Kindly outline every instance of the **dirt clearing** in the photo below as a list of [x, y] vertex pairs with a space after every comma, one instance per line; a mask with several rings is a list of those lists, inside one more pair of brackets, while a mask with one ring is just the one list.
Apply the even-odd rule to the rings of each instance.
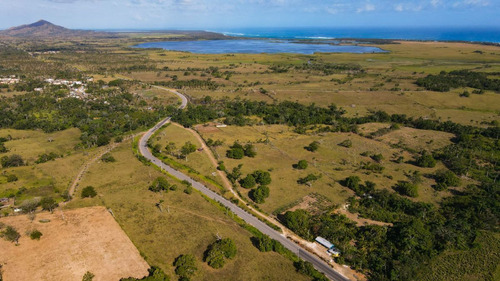
[[[107, 210], [102, 207], [92, 207], [66, 211], [56, 210], [54, 214], [46, 213], [38, 214], [32, 223], [26, 215], [1, 218], [0, 222], [15, 227], [21, 235], [18, 246], [3, 239], [0, 240], [0, 263], [3, 267], [3, 277], [5, 281], [57, 280], [72, 281], [80, 281], [85, 273], [89, 271], [96, 275], [93, 281], [107, 281], [118, 280], [124, 277], [135, 277], [139, 278], [145, 276], [149, 267], [130, 240]], [[30, 239], [26, 232], [35, 229], [39, 230], [43, 235], [39, 241]], [[42, 223], [41, 220], [51, 222]]]

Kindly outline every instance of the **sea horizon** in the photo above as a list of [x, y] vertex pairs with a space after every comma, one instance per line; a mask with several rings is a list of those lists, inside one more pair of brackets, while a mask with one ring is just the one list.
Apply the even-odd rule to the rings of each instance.
[[192, 28], [188, 29], [174, 28], [152, 29], [136, 29], [132, 28], [116, 29], [94, 29], [95, 31], [118, 32], [153, 32], [176, 31], [201, 31], [212, 32], [234, 37], [249, 38], [261, 38], [299, 40], [315, 39], [319, 40], [324, 39], [373, 39], [404, 40], [433, 41], [456, 41], [473, 42], [500, 43], [500, 27], [476, 26], [474, 27], [252, 27], [230, 28]]

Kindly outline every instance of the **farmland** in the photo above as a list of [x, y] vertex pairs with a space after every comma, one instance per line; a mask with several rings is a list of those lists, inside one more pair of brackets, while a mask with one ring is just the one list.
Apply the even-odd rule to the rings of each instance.
[[[0, 171], [0, 198], [7, 197], [17, 208], [40, 199], [52, 198], [60, 205], [54, 214], [94, 210], [98, 206], [107, 208], [145, 261], [136, 272], [123, 272], [119, 277], [139, 276], [150, 266], [157, 266], [170, 277], [176, 277], [174, 262], [180, 255], [193, 255], [198, 269], [192, 280], [309, 280], [289, 259], [275, 252], [260, 252], [251, 239], [253, 235], [223, 208], [205, 199], [197, 192], [139, 160], [129, 136], [152, 127], [160, 119], [171, 116], [176, 123], [165, 126], [152, 137], [148, 146], [167, 163], [233, 200], [217, 170], [223, 171], [246, 203], [278, 221], [303, 239], [312, 241], [316, 235], [329, 239], [343, 254], [334, 261], [375, 280], [404, 279], [447, 279], [441, 272], [444, 267], [457, 278], [494, 280], [497, 269], [491, 263], [471, 262], [468, 268], [461, 267], [471, 253], [484, 254], [479, 260], [495, 260], [496, 248], [480, 253], [481, 245], [498, 243], [498, 184], [500, 101], [497, 89], [500, 69], [500, 49], [496, 46], [459, 43], [418, 42], [397, 42], [377, 46], [390, 52], [375, 54], [237, 54], [207, 55], [151, 49], [134, 49], [129, 46], [143, 41], [171, 39], [167, 34], [131, 34], [117, 38], [101, 38], [79, 42], [34, 42], [13, 39], [0, 47], [2, 58], [1, 75], [24, 75], [21, 83], [2, 89], [0, 128], [2, 167]], [[237, 249], [237, 255], [221, 269], [211, 268], [203, 259], [206, 248], [219, 238], [231, 238]], [[43, 79], [58, 76], [86, 81], [88, 97], [72, 98], [66, 90], [47, 84]], [[26, 218], [10, 207], [2, 209], [1, 215], [23, 232], [19, 251], [25, 245], [36, 243], [25, 236]], [[190, 105], [183, 111], [175, 109], [178, 99], [153, 85], [176, 89], [188, 97]], [[43, 233], [42, 242], [52, 234], [49, 225], [35, 223]], [[92, 187], [97, 195], [82, 199], [81, 193], [84, 187]], [[63, 51], [36, 54], [45, 44]], [[78, 185], [71, 201], [67, 194], [68, 187], [76, 180]], [[47, 208], [37, 207], [36, 218], [49, 216]], [[97, 278], [106, 278], [114, 269], [106, 272], [92, 269]], [[197, 132], [211, 149], [201, 152]], [[100, 152], [115, 146], [105, 157], [92, 161]], [[164, 178], [169, 188], [158, 188], [159, 178]], [[12, 270], [4, 266], [4, 279], [9, 280]], [[219, 162], [215, 166], [206, 153], [212, 153]], [[419, 269], [430, 264], [430, 268], [423, 273]], [[84, 166], [87, 172], [76, 178]], [[82, 275], [85, 269], [79, 267], [77, 274]], [[15, 247], [2, 240], [4, 247]]]

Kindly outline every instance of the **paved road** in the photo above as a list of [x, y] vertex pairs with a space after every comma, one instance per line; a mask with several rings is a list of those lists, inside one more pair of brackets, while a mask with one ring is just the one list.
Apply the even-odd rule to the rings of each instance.
[[[186, 175], [176, 170], [165, 164], [159, 159], [154, 156], [147, 147], [147, 142], [154, 132], [170, 121], [170, 116], [160, 122], [144, 134], [139, 141], [139, 151], [143, 156], [159, 167], [180, 180], [185, 180], [191, 183], [193, 187], [212, 199], [222, 204], [247, 223], [257, 228], [257, 229], [271, 238], [280, 242], [284, 247], [297, 254], [300, 258], [313, 264], [315, 268], [325, 274], [329, 279], [337, 281], [348, 281], [348, 279], [336, 271], [326, 263], [316, 256], [304, 250], [298, 245], [251, 214], [242, 209], [220, 195], [214, 192], [205, 186]], [[179, 108], [185, 108], [187, 104], [187, 100], [185, 96], [173, 90], [168, 90], [181, 98], [182, 102]]]

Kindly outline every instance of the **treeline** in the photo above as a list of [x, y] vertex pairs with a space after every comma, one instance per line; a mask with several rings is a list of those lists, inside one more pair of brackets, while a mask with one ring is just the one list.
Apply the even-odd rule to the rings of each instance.
[[331, 75], [337, 73], [346, 73], [344, 72], [353, 73], [360, 73], [364, 72], [363, 68], [359, 64], [349, 63], [330, 63], [309, 61], [301, 65], [290, 65], [276, 64], [269, 67], [273, 72], [278, 73], [285, 73], [292, 69], [299, 71], [309, 71], [320, 72], [326, 75]]
[[234, 122], [245, 126], [249, 120], [242, 117], [244, 116], [256, 116], [260, 117], [268, 124], [287, 124], [293, 126], [300, 126], [318, 124], [336, 124], [343, 121], [339, 118], [346, 112], [344, 110], [332, 105], [327, 108], [318, 107], [313, 104], [308, 106], [293, 102], [286, 101], [276, 104], [268, 104], [264, 102], [244, 100], [238, 101], [216, 102], [208, 104], [189, 106], [186, 111], [179, 111], [174, 115], [173, 119], [178, 122], [187, 127], [191, 126], [194, 124], [204, 123], [222, 117], [234, 121], [234, 118], [240, 118], [243, 122]]
[[429, 90], [433, 91], [446, 92], [453, 88], [468, 87], [483, 90], [490, 90], [500, 92], [500, 79], [489, 79], [486, 73], [474, 72], [467, 70], [457, 70], [446, 73], [448, 72], [443, 71], [437, 75], [429, 75], [423, 78], [417, 79], [416, 84]]
[[190, 80], [184, 80], [166, 81], [156, 82], [153, 84], [157, 85], [176, 89], [189, 88], [194, 89], [192, 88], [203, 89], [212, 90], [216, 90], [220, 87], [223, 87], [224, 85], [217, 83], [213, 81], [207, 80], [192, 79]]
[[138, 101], [132, 101], [130, 94], [120, 92], [120, 91], [108, 93], [103, 97], [96, 96], [96, 99], [83, 100], [63, 97], [56, 92], [31, 93], [0, 99], [0, 128], [29, 129], [40, 129], [46, 132], [58, 131], [74, 127], [79, 128], [82, 132], [81, 138], [82, 144], [88, 147], [97, 145], [99, 146], [108, 144], [113, 137], [117, 137], [140, 128], [145, 128], [153, 125], [161, 118], [168, 115], [172, 108], [156, 107], [152, 110], [148, 110]]

